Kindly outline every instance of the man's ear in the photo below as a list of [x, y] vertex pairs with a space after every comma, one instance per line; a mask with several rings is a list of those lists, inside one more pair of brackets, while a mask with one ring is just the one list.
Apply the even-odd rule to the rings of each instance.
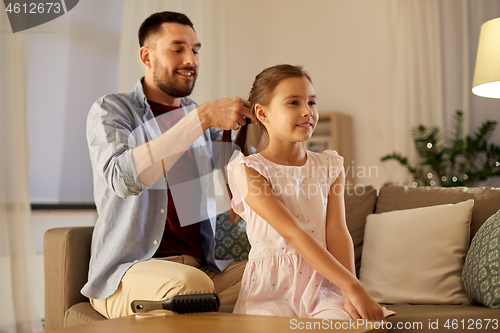
[[254, 106], [256, 118], [262, 123], [268, 122], [267, 121], [267, 113], [263, 106], [259, 104], [255, 104]]
[[140, 59], [143, 64], [147, 67], [151, 67], [151, 50], [149, 46], [148, 46], [145, 45], [140, 48], [139, 53]]

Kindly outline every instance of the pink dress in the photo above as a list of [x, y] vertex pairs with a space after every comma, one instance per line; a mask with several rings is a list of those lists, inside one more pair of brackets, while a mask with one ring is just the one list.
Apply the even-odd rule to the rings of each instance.
[[247, 223], [247, 232], [251, 249], [243, 277], [239, 297], [234, 309], [234, 313], [262, 315], [339, 319], [350, 319], [349, 314], [343, 310], [344, 300], [340, 289], [313, 269], [276, 231], [273, 227], [253, 211], [242, 198], [234, 182], [233, 175], [234, 164], [243, 163], [260, 173], [270, 184], [274, 193], [296, 218], [307, 232], [311, 233], [318, 242], [326, 248], [326, 220], [328, 195], [330, 187], [336, 179], [343, 167], [343, 158], [335, 151], [326, 151], [319, 153], [307, 151], [307, 160], [303, 166], [287, 166], [275, 164], [257, 153], [246, 157], [237, 151], [228, 166], [229, 185], [233, 194], [232, 207]]

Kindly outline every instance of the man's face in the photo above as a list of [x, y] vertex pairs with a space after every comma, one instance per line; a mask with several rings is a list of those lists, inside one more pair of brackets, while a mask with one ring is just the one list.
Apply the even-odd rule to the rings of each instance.
[[150, 41], [153, 81], [155, 85], [168, 95], [176, 98], [190, 95], [194, 87], [197, 76], [199, 65], [199, 61], [198, 52], [201, 46], [196, 34], [190, 26], [176, 23], [163, 23], [159, 33], [152, 36]]

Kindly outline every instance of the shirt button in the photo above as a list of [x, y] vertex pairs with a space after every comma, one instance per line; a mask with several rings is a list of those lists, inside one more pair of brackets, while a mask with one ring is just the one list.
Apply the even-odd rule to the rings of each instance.
[[166, 210], [162, 209], [159, 211], [163, 214], [165, 211]]
[[166, 177], [162, 178], [165, 180], [163, 181], [166, 181]]
[[155, 245], [159, 244], [158, 243], [158, 240], [154, 240], [153, 243]]

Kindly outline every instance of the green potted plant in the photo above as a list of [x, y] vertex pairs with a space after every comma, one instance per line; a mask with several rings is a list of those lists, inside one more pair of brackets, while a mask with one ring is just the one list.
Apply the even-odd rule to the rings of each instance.
[[464, 118], [463, 112], [457, 110], [453, 118], [451, 135], [443, 141], [439, 128], [420, 125], [412, 129], [412, 136], [414, 140], [416, 150], [420, 159], [420, 166], [410, 166], [407, 158], [396, 152], [382, 157], [380, 161], [397, 160], [413, 177], [413, 186], [442, 186], [446, 187], [461, 186], [471, 186], [479, 181], [484, 181], [491, 177], [500, 176], [500, 146], [489, 142], [491, 136], [495, 129], [497, 122], [488, 120], [483, 123], [475, 134], [464, 138], [463, 131]]

